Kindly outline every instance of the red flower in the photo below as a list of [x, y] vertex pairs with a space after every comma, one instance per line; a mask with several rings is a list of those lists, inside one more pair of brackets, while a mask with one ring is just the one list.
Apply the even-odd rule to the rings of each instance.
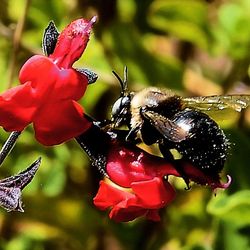
[[168, 182], [164, 183], [158, 178], [155, 178], [149, 181], [136, 182], [131, 184], [131, 188], [128, 189], [122, 188], [112, 183], [101, 181], [99, 191], [94, 199], [94, 203], [98, 208], [102, 210], [112, 207], [109, 217], [117, 222], [127, 222], [135, 219], [141, 216], [146, 216], [147, 219], [155, 221], [160, 221], [159, 209], [164, 207], [173, 200], [175, 196], [175, 192], [171, 185]]
[[[161, 220], [158, 211], [169, 204], [175, 198], [175, 192], [173, 188], [167, 180], [167, 176], [170, 175], [181, 177], [173, 163], [167, 162], [167, 160], [150, 154], [132, 145], [128, 146], [114, 144], [109, 150], [106, 167], [106, 173], [110, 177], [100, 182], [100, 187], [98, 193], [94, 199], [94, 203], [99, 209], [104, 210], [110, 207], [111, 209], [109, 216], [117, 222], [125, 222], [130, 221], [140, 216], [146, 216], [146, 218], [155, 221]], [[230, 185], [231, 177], [226, 184], [222, 184], [219, 180], [215, 180], [203, 174], [200, 170], [185, 162], [175, 161], [182, 169], [186, 179], [191, 180], [203, 185], [208, 185], [214, 188], [226, 188]]]
[[[146, 216], [146, 218], [155, 221], [160, 221], [159, 210], [169, 204], [175, 198], [175, 192], [173, 188], [167, 180], [166, 176], [171, 175], [181, 177], [172, 163], [167, 162], [167, 160], [150, 154], [136, 147], [131, 145], [128, 147], [114, 144], [109, 150], [106, 167], [106, 171], [110, 179], [106, 179], [106, 181], [101, 181], [99, 191], [94, 199], [94, 203], [99, 209], [103, 210], [111, 207], [110, 218], [118, 222], [130, 221], [140, 216]], [[205, 175], [199, 170], [188, 163], [179, 161], [177, 166], [181, 167], [185, 175], [185, 179], [189, 179], [203, 185], [210, 185], [213, 189], [218, 188], [227, 188], [230, 184], [231, 180], [230, 176], [227, 183], [223, 184], [218, 180], [213, 180], [212, 178]]]
[[37, 140], [44, 145], [50, 145], [59, 144], [84, 132], [90, 127], [91, 123], [86, 120], [83, 114], [83, 109], [77, 102], [83, 95], [86, 89], [88, 81], [85, 75], [72, 68], [72, 64], [80, 58], [88, 42], [92, 25], [96, 19], [95, 17], [88, 21], [81, 19], [74, 21], [65, 28], [59, 36], [53, 53], [48, 57], [40, 55], [36, 55], [30, 58], [23, 66], [20, 72], [19, 77], [21, 85], [8, 90], [0, 96], [0, 124], [6, 131], [22, 131], [28, 124], [33, 123]]
[[183, 178], [186, 182], [193, 181], [202, 185], [207, 185], [213, 188], [226, 188], [230, 185], [231, 177], [226, 184], [222, 184], [219, 177], [207, 176], [200, 170], [185, 161], [179, 160], [168, 162], [167, 159], [149, 154], [136, 146], [125, 142], [127, 132], [120, 130], [111, 130], [106, 132], [99, 127], [99, 123], [93, 121], [91, 128], [75, 139], [89, 156], [92, 162], [92, 165], [97, 167], [100, 172], [106, 176], [104, 180], [100, 182], [100, 186], [97, 194], [94, 199], [94, 203], [99, 209], [104, 210], [110, 208], [110, 218], [118, 222], [129, 221], [141, 216], [146, 216], [146, 218], [155, 221], [160, 220], [159, 210], [169, 204], [175, 198], [175, 191], [169, 182], [167, 177], [170, 175]]
[[173, 175], [180, 176], [172, 165], [162, 158], [151, 155], [144, 151], [136, 147], [131, 145], [128, 147], [115, 145], [110, 148], [107, 160], [106, 171], [110, 179], [111, 180], [101, 181], [99, 191], [94, 199], [94, 203], [99, 209], [103, 210], [111, 207], [110, 218], [118, 222], [132, 220], [140, 216], [144, 216], [148, 219], [156, 221], [160, 220], [159, 210], [169, 204], [175, 198], [175, 191], [168, 181], [163, 177], [167, 175]]

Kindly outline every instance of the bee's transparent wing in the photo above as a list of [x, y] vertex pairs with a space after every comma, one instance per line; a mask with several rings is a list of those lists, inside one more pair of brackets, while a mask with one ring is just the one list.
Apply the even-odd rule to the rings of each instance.
[[244, 109], [248, 107], [250, 104], [250, 95], [226, 95], [222, 96], [216, 95], [218, 96], [210, 96], [190, 97], [182, 98], [185, 103], [187, 107], [193, 107], [200, 110], [201, 111], [220, 111], [226, 109], [231, 109], [240, 112]]
[[216, 95], [214, 96], [210, 96], [190, 97], [182, 98], [182, 99], [184, 103], [187, 108], [193, 108], [200, 111], [205, 113], [212, 117], [214, 119], [219, 121], [222, 120], [228, 120], [233, 119], [237, 114], [235, 113], [239, 113], [244, 109], [245, 109], [250, 106], [250, 95]]

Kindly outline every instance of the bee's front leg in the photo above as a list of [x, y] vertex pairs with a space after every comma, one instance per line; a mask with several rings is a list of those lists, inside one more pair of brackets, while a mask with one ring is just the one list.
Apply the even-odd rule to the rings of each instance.
[[100, 128], [103, 128], [107, 126], [111, 126], [113, 124], [111, 120], [105, 119], [106, 120], [98, 121], [94, 121], [93, 123]]
[[190, 181], [186, 174], [184, 172], [181, 164], [179, 160], [174, 159], [174, 157], [170, 150], [172, 148], [174, 148], [169, 144], [168, 146], [168, 143], [164, 142], [163, 143], [159, 143], [159, 149], [162, 154], [164, 158], [165, 159], [171, 163], [175, 166], [175, 168], [183, 179], [185, 183], [188, 186], [184, 189], [189, 190], [191, 188], [190, 185]]
[[128, 142], [135, 144], [137, 144], [141, 142], [141, 140], [138, 136], [138, 132], [140, 129], [140, 127], [132, 127], [134, 128], [130, 128], [130, 130], [129, 130], [125, 140]]

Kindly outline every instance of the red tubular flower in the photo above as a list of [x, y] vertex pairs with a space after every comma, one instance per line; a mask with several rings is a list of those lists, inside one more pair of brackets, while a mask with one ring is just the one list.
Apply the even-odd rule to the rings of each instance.
[[106, 176], [104, 181], [100, 181], [100, 186], [97, 194], [94, 199], [95, 206], [102, 210], [111, 209], [109, 214], [110, 218], [118, 222], [125, 222], [130, 221], [140, 216], [144, 216], [148, 219], [155, 221], [160, 221], [159, 210], [169, 204], [175, 198], [175, 191], [166, 178], [170, 175], [183, 178], [187, 181], [190, 180], [202, 185], [207, 185], [213, 188], [226, 188], [230, 185], [231, 177], [226, 184], [220, 183], [220, 179], [205, 175], [203, 172], [186, 162], [179, 160], [168, 162], [168, 160], [148, 153], [134, 145], [125, 142], [125, 138], [127, 134], [125, 131], [113, 131], [105, 132], [94, 122], [91, 127], [83, 134], [76, 138], [81, 147], [84, 149], [92, 161], [92, 164], [98, 168], [100, 172]]
[[108, 182], [101, 181], [99, 191], [94, 199], [94, 203], [98, 208], [102, 210], [112, 207], [109, 217], [117, 222], [127, 222], [135, 219], [141, 216], [146, 216], [147, 219], [155, 221], [160, 221], [159, 210], [172, 201], [175, 196], [175, 192], [171, 185], [168, 182], [164, 183], [157, 178], [147, 181], [132, 184], [130, 189], [121, 188], [113, 183], [111, 184]]
[[180, 176], [173, 166], [173, 165], [162, 158], [151, 155], [144, 151], [132, 145], [128, 146], [115, 144], [112, 148], [111, 146], [107, 159], [106, 171], [109, 177], [109, 181], [101, 181], [99, 191], [94, 199], [94, 203], [99, 209], [103, 210], [111, 207], [110, 218], [118, 222], [132, 220], [140, 216], [146, 216], [146, 218], [155, 221], [160, 221], [159, 210], [169, 204], [175, 198], [175, 191], [168, 181], [163, 177], [167, 175], [173, 175]]
[[[175, 197], [175, 192], [173, 188], [167, 180], [167, 175], [173, 175], [178, 177], [182, 177], [176, 169], [177, 161], [176, 166], [165, 159], [151, 155], [144, 151], [132, 145], [128, 146], [115, 144], [111, 147], [107, 158], [106, 171], [109, 177], [105, 181], [101, 181], [99, 191], [94, 199], [94, 203], [99, 209], [104, 210], [111, 207], [109, 217], [118, 222], [123, 222], [130, 221], [140, 216], [146, 216], [146, 218], [155, 221], [159, 221], [160, 217], [158, 211], [162, 208], [168, 205]], [[210, 177], [205, 175], [198, 169], [188, 163], [179, 161], [177, 166], [182, 168], [185, 175], [185, 179], [191, 180], [203, 185], [210, 185], [212, 189], [219, 188], [227, 188], [231, 182], [230, 176], [227, 184], [222, 184], [219, 180], [215, 180]]]
[[179, 175], [174, 166], [163, 158], [152, 155], [146, 152], [134, 145], [125, 143], [124, 131], [114, 131], [104, 132], [94, 121], [91, 128], [75, 139], [89, 156], [92, 161], [92, 165], [96, 166], [100, 172], [106, 176], [105, 181], [101, 181], [99, 190], [94, 200], [94, 204], [101, 210], [111, 208], [110, 217], [116, 221], [129, 221], [141, 216], [145, 216], [149, 219], [156, 221], [160, 219], [158, 212], [175, 198], [175, 191], [165, 177], [167, 175]]
[[37, 140], [44, 145], [52, 145], [59, 144], [76, 136], [84, 132], [90, 127], [91, 123], [87, 121], [83, 114], [83, 108], [76, 102], [84, 95], [88, 82], [87, 77], [76, 70], [72, 68], [73, 63], [78, 60], [84, 51], [87, 44], [92, 26], [96, 19], [96, 16], [89, 21], [82, 19], [75, 20], [65, 28], [59, 36], [53, 53], [48, 57], [40, 55], [36, 55], [30, 58], [23, 66], [20, 72], [19, 77], [21, 85], [8, 90], [0, 96], [0, 124], [6, 131], [22, 131], [28, 124], [33, 123]]

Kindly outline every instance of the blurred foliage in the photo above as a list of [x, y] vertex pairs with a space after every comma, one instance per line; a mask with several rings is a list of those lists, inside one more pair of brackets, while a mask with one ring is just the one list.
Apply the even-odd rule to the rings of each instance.
[[[98, 119], [108, 118], [112, 103], [119, 95], [119, 84], [110, 71], [114, 70], [122, 75], [124, 64], [129, 68], [129, 88], [136, 90], [152, 85], [170, 88], [184, 95], [204, 95], [230, 93], [250, 94], [249, 68], [250, 62], [250, 0], [244, 0], [142, 0], [69, 0], [1, 0], [0, 8], [0, 90], [4, 91], [8, 87], [18, 84], [18, 72], [24, 62], [35, 53], [41, 53], [41, 40], [44, 29], [50, 20], [54, 20], [59, 30], [71, 21], [81, 16], [87, 18], [97, 14], [99, 18], [85, 53], [77, 63], [78, 66], [90, 68], [100, 75], [98, 81], [89, 87], [82, 103], [87, 113]], [[225, 169], [233, 178], [232, 186], [226, 191], [218, 191], [216, 198], [209, 189], [194, 186], [188, 193], [178, 181], [176, 200], [162, 212], [163, 219], [159, 224], [140, 219], [130, 223], [117, 224], [109, 220], [107, 214], [94, 208], [92, 201], [98, 187], [98, 180], [95, 169], [91, 168], [86, 155], [74, 141], [55, 147], [43, 147], [35, 141], [32, 128], [27, 128], [18, 141], [17, 145], [1, 167], [1, 177], [18, 172], [35, 160], [38, 156], [42, 156], [42, 164], [34, 180], [24, 191], [25, 213], [10, 213], [0, 210], [0, 249], [9, 250], [27, 250], [58, 249], [62, 250], [97, 249], [119, 250], [124, 249], [198, 250], [206, 249], [245, 250], [250, 249], [250, 181], [249, 154], [250, 150], [250, 109], [224, 129], [232, 143], [231, 154]], [[8, 135], [1, 129], [0, 139], [2, 145]]]

